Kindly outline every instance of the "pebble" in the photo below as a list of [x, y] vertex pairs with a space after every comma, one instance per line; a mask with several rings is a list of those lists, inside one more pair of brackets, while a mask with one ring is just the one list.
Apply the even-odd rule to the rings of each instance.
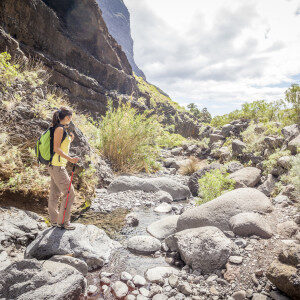
[[132, 279], [132, 275], [127, 272], [123, 271], [121, 274], [120, 279], [123, 281], [127, 281]]
[[133, 283], [137, 286], [144, 286], [146, 283], [146, 281], [144, 277], [140, 275], [135, 275], [133, 278]]
[[92, 294], [96, 292], [97, 290], [97, 286], [93, 285], [89, 285], [88, 287], [88, 291], [87, 292]]
[[246, 299], [246, 292], [243, 290], [239, 290], [241, 291], [238, 291], [232, 294], [232, 298], [236, 300], [241, 300]]
[[243, 260], [243, 257], [239, 256], [230, 256], [229, 259], [230, 262], [236, 264], [241, 264]]

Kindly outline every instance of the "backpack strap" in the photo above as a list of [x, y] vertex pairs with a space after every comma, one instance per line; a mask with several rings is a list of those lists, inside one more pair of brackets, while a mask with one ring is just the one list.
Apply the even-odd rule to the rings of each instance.
[[[57, 125], [53, 127], [50, 127], [50, 161], [49, 165], [52, 165], [52, 160], [55, 153], [54, 150], [54, 132], [57, 127], [63, 127], [63, 136], [61, 142], [62, 143], [67, 136], [67, 133], [65, 129], [64, 125], [60, 124]], [[58, 155], [58, 159], [60, 162], [60, 155]]]

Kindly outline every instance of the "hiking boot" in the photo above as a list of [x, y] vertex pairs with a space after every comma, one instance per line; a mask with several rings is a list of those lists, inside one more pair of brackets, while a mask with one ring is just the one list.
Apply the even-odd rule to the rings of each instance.
[[58, 224], [56, 222], [52, 222], [54, 223], [51, 223], [51, 227], [58, 227]]
[[70, 224], [71, 223], [67, 224], [66, 224], [59, 226], [67, 230], [74, 230], [75, 228], [75, 226]]

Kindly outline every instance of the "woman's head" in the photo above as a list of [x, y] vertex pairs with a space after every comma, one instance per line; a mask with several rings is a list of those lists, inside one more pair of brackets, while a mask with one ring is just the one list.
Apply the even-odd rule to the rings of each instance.
[[57, 126], [55, 125], [61, 124], [65, 125], [70, 123], [72, 119], [72, 114], [73, 114], [72, 110], [69, 109], [65, 107], [61, 107], [60, 109], [56, 111], [53, 115], [52, 122], [52, 126]]

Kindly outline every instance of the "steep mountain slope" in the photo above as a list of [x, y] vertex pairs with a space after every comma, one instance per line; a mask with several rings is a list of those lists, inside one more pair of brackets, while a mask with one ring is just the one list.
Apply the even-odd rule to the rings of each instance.
[[132, 68], [136, 75], [142, 77], [146, 80], [146, 77], [142, 70], [140, 70], [136, 64], [134, 59], [133, 44], [133, 40], [131, 36], [130, 19], [130, 15], [128, 10], [123, 1], [124, 0], [97, 0], [97, 4], [98, 3], [102, 12], [103, 18], [107, 26], [110, 33], [122, 47], [122, 49], [125, 53]]

